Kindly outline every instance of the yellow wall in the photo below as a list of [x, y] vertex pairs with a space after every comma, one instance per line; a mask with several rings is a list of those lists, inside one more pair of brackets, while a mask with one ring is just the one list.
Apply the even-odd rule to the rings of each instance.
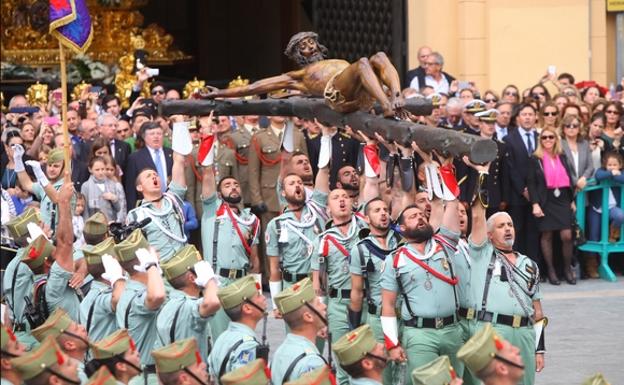
[[571, 72], [578, 80], [593, 79], [605, 85], [614, 78], [614, 57], [607, 58], [608, 42], [614, 38], [608, 34], [605, 0], [408, 0], [408, 65], [411, 69], [418, 65], [417, 54], [418, 46], [427, 45], [440, 52], [445, 58], [445, 70], [461, 80], [475, 80], [480, 89], [492, 88], [499, 91], [508, 83], [514, 83], [522, 89], [533, 85], [546, 71], [548, 65], [555, 65], [558, 72]]

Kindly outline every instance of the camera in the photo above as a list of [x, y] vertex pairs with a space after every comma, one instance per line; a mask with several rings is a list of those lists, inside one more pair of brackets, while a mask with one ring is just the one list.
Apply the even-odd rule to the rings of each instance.
[[118, 222], [114, 222], [109, 225], [109, 231], [113, 236], [115, 243], [121, 242], [125, 239], [135, 230], [143, 227], [150, 223], [152, 219], [148, 217], [138, 222], [132, 222], [127, 225]]

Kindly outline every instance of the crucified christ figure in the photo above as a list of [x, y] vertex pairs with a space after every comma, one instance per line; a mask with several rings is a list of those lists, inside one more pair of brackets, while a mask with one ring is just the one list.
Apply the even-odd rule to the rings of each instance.
[[369, 111], [375, 101], [380, 103], [385, 117], [403, 116], [405, 112], [402, 108], [406, 103], [401, 93], [399, 75], [385, 53], [379, 52], [368, 58], [361, 58], [355, 63], [337, 59], [324, 59], [328, 49], [318, 42], [318, 35], [313, 32], [300, 32], [292, 37], [284, 53], [302, 67], [297, 70], [260, 80], [246, 86], [220, 90], [214, 89], [202, 96], [207, 98], [230, 97], [239, 97], [262, 94], [283, 89], [297, 90], [304, 94], [316, 97], [323, 97], [331, 108], [339, 112], [345, 113], [361, 110]]

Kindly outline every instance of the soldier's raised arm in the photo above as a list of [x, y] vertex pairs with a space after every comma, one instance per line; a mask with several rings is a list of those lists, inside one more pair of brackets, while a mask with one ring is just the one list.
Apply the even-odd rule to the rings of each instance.
[[200, 147], [198, 153], [198, 163], [203, 166], [202, 177], [202, 184], [201, 195], [202, 199], [206, 199], [214, 194], [216, 190], [216, 181], [214, 169], [214, 154], [212, 149], [215, 138], [212, 132], [211, 123], [213, 115], [213, 111], [207, 116], [203, 116], [199, 118], [200, 129], [200, 133], [202, 136]]
[[365, 145], [362, 149], [364, 157], [364, 169], [365, 179], [360, 196], [359, 203], [366, 203], [380, 195], [379, 188], [379, 176], [381, 172], [381, 164], [378, 147], [377, 143], [359, 130], [359, 134], [365, 141]]
[[489, 171], [489, 163], [485, 165], [476, 165], [471, 162], [467, 156], [463, 156], [463, 161], [478, 172], [478, 177], [472, 197], [472, 206], [471, 210], [472, 222], [472, 229], [469, 237], [472, 243], [476, 245], [481, 245], [486, 240], [487, 236], [486, 208], [488, 203], [487, 200], [487, 196], [482, 195], [482, 191], [486, 188], [488, 169]]
[[315, 190], [327, 194], [330, 192], [330, 175], [329, 166], [331, 159], [332, 149], [331, 128], [328, 127], [322, 124], [315, 119], [315, 123], [321, 128], [322, 133], [318, 164], [318, 170], [315, 182]]
[[[184, 116], [180, 115], [172, 115], [170, 118], [173, 123], [173, 135], [172, 140], [175, 144], [178, 141], [188, 141], [188, 143], [184, 143], [188, 148], [189, 154], [192, 149], [192, 143], [188, 129], [190, 123], [186, 121]], [[171, 180], [172, 182], [181, 187], [186, 188], [187, 186], [185, 171], [185, 160], [186, 156], [176, 151], [176, 146], [173, 146], [174, 150], [173, 155], [173, 160]]]
[[72, 222], [71, 201], [74, 192], [73, 185], [67, 174], [65, 180], [59, 191], [58, 198], [58, 212], [59, 216], [56, 231], [56, 247], [54, 251], [54, 257], [58, 265], [66, 271], [70, 272], [74, 272], [73, 249], [73, 244], [74, 238]]

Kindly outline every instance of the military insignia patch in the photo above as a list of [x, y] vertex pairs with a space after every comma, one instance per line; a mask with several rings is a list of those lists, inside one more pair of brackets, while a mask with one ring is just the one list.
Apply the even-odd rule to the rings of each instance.
[[244, 365], [254, 360], [255, 358], [254, 349], [250, 350], [241, 351], [238, 356], [236, 361], [241, 365]]

